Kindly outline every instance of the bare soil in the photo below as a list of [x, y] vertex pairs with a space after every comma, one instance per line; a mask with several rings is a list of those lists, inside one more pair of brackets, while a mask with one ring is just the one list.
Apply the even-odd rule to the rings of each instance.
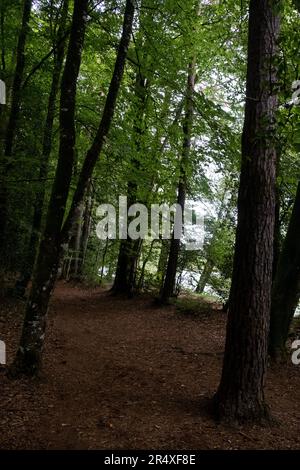
[[[155, 307], [150, 297], [139, 297], [131, 300], [117, 299], [100, 289], [91, 289], [60, 283], [55, 291], [50, 309], [42, 375], [39, 379], [9, 381], [4, 373], [0, 373], [1, 398], [0, 403], [0, 449], [258, 449], [300, 449], [300, 367], [290, 364], [270, 367], [267, 379], [266, 396], [277, 424], [269, 427], [249, 426], [231, 427], [215, 423], [208, 411], [208, 403], [219, 383], [223, 355], [226, 317], [217, 306], [211, 305], [198, 315], [185, 315], [173, 306], [164, 308]], [[0, 338], [6, 342], [9, 362], [13, 359], [18, 342], [24, 305], [21, 301], [3, 300], [0, 315]]]

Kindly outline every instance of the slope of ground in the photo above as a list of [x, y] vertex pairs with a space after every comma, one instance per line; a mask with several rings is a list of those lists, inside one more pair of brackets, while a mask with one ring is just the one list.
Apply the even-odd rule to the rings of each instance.
[[[289, 365], [269, 369], [267, 384], [267, 398], [278, 424], [272, 427], [242, 426], [234, 428], [214, 423], [207, 411], [207, 399], [212, 396], [219, 382], [223, 354], [226, 317], [219, 309], [206, 309], [203, 314], [192, 316], [176, 311], [175, 307], [157, 308], [149, 297], [127, 300], [115, 299], [102, 290], [88, 290], [60, 283], [55, 292], [50, 309], [43, 372], [39, 380], [10, 381], [0, 373], [1, 398], [0, 405], [0, 449], [203, 449], [300, 448], [300, 396], [300, 366]], [[2, 304], [0, 316], [0, 338], [6, 342], [9, 362], [13, 358], [20, 330], [23, 303], [5, 300]]]

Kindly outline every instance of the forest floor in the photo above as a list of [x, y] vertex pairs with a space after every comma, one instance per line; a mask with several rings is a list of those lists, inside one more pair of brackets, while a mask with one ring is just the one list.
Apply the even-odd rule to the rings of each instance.
[[[196, 315], [186, 314], [172, 306], [164, 308], [154, 307], [152, 298], [144, 297], [128, 300], [115, 299], [102, 289], [88, 289], [59, 282], [51, 302], [42, 376], [37, 380], [8, 381], [4, 373], [0, 373], [1, 398], [0, 403], [0, 449], [259, 449], [300, 448], [300, 366], [286, 365], [269, 368], [266, 395], [277, 424], [269, 427], [249, 426], [232, 427], [215, 423], [207, 410], [207, 404], [217, 387], [220, 377], [224, 345], [226, 316], [215, 304], [207, 305]], [[0, 315], [0, 337], [7, 345], [8, 361], [12, 360], [18, 342], [24, 302], [6, 299], [2, 304]]]

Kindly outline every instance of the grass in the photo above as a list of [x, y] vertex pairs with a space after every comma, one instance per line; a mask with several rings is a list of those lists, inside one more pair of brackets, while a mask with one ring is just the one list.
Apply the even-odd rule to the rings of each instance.
[[175, 305], [178, 312], [187, 315], [191, 315], [195, 316], [209, 313], [213, 310], [221, 307], [221, 303], [215, 297], [203, 295], [188, 295], [177, 298], [174, 302], [174, 306]]

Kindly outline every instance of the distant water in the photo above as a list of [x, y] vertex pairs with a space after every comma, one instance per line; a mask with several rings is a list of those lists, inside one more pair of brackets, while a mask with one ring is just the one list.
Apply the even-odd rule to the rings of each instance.
[[[181, 283], [181, 285], [185, 288], [190, 289], [194, 291], [200, 278], [200, 274], [195, 272], [187, 271], [184, 270], [182, 274]], [[218, 296], [219, 295], [215, 292], [213, 290], [210, 286], [206, 286], [205, 293]], [[300, 317], [300, 302], [295, 312], [295, 317]]]

